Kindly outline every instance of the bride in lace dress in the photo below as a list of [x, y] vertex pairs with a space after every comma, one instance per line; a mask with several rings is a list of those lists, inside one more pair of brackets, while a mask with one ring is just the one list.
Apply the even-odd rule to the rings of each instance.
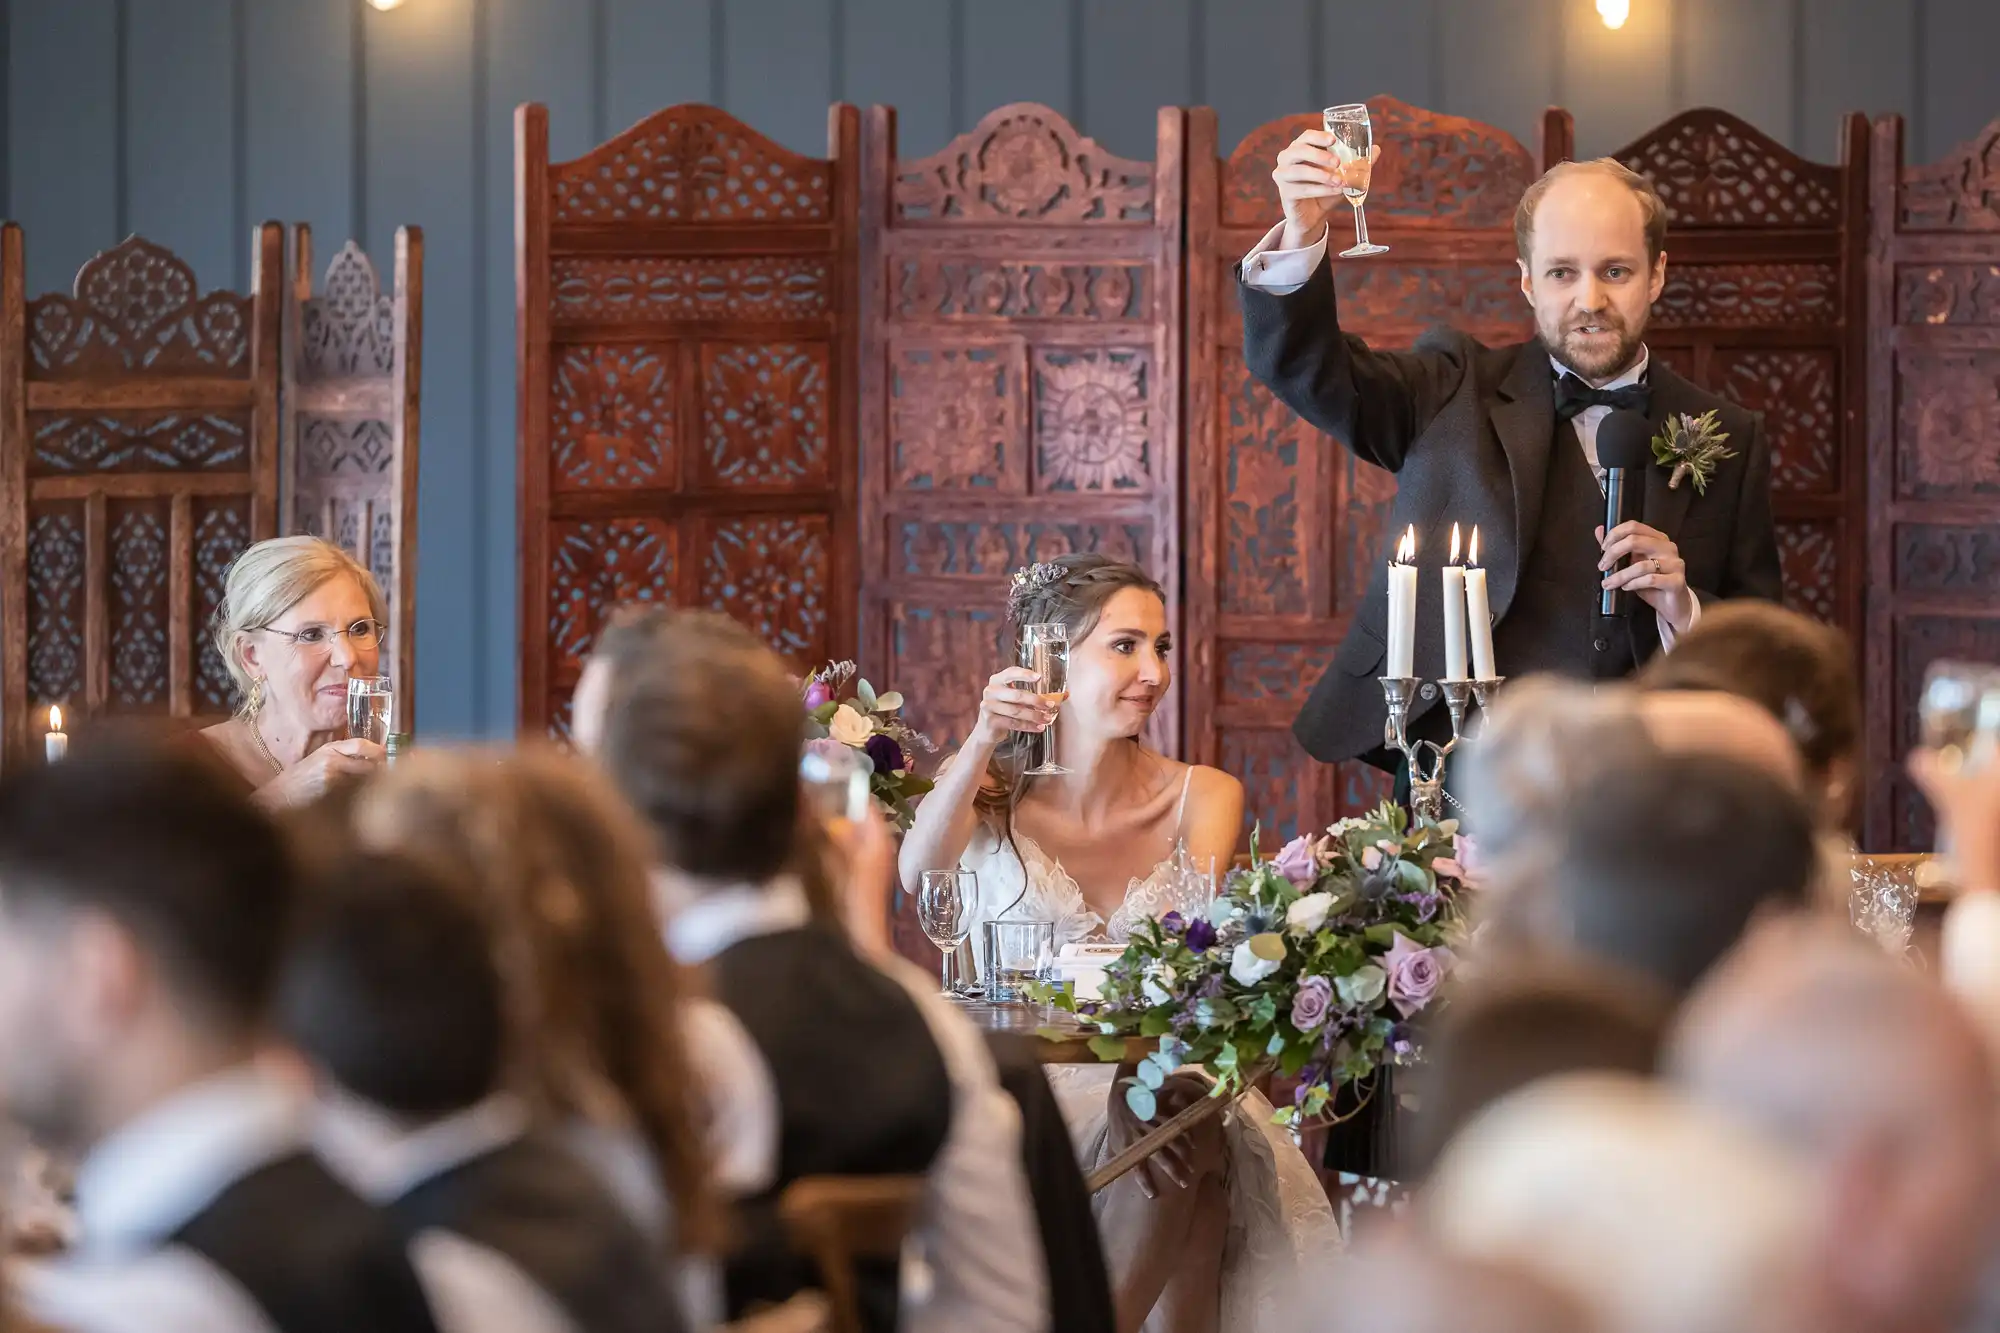
[[[1027, 688], [1033, 673], [1009, 667], [990, 678], [965, 746], [945, 764], [903, 844], [899, 872], [911, 892], [925, 870], [958, 866], [978, 872], [978, 894], [971, 940], [982, 941], [979, 922], [1007, 914], [1055, 921], [1060, 940], [1123, 940], [1135, 921], [1171, 910], [1205, 887], [1211, 869], [1226, 873], [1240, 834], [1244, 800], [1240, 781], [1216, 769], [1179, 763], [1145, 747], [1141, 736], [1170, 685], [1170, 639], [1162, 590], [1141, 568], [1097, 555], [1073, 555], [1017, 573], [1008, 609], [1011, 630], [1033, 623], [1062, 622], [1070, 633], [1069, 694], [1052, 709]], [[1271, 1124], [1271, 1104], [1256, 1093], [1099, 1193], [1094, 1200], [1117, 1301], [1120, 1329], [1180, 1333], [1276, 1333], [1281, 1326], [1271, 1304], [1299, 1264], [1336, 1250], [1340, 1238], [1324, 1190], [1288, 1134]], [[1152, 1127], [1134, 1117], [1115, 1081], [1131, 1068], [1051, 1066], [1050, 1078], [1086, 1171], [1114, 1155]], [[1207, 1093], [1208, 1081], [1196, 1070], [1171, 1078], [1157, 1097], [1161, 1119]], [[1054, 717], [1056, 757], [1068, 774], [1027, 778]]]

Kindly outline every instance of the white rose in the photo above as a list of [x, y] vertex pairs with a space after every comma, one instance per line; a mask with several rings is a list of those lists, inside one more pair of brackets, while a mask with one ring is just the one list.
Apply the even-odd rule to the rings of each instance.
[[1172, 998], [1170, 994], [1158, 981], [1151, 977], [1146, 977], [1142, 983], [1142, 994], [1148, 1003], [1155, 1006], [1170, 1003]]
[[1268, 960], [1260, 957], [1252, 951], [1250, 942], [1246, 940], [1236, 946], [1233, 952], [1230, 968], [1230, 976], [1241, 985], [1250, 986], [1257, 984], [1277, 971], [1280, 966], [1280, 960]]
[[1310, 935], [1319, 930], [1328, 917], [1334, 899], [1331, 893], [1319, 892], [1303, 896], [1290, 905], [1287, 912], [1287, 926], [1302, 935]]
[[828, 724], [829, 735], [833, 739], [845, 745], [856, 747], [864, 745], [873, 733], [873, 725], [869, 718], [846, 703], [841, 703]]

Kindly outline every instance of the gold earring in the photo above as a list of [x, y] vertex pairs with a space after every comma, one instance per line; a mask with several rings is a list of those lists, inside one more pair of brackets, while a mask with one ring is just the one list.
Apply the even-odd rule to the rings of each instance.
[[262, 677], [254, 677], [252, 681], [246, 705], [247, 714], [254, 718], [261, 710], [264, 703], [264, 683]]

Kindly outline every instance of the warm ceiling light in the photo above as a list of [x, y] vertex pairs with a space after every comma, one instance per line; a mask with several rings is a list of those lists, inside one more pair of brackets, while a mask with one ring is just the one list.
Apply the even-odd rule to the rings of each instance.
[[[1630, 11], [1630, 0], [1596, 0], [1596, 8], [1607, 28], [1615, 30], [1621, 28], [1628, 19]], [[399, 4], [401, 0], [391, 0]]]
[[401, 6], [404, 0], [367, 0], [376, 10], [385, 12], [393, 10]]

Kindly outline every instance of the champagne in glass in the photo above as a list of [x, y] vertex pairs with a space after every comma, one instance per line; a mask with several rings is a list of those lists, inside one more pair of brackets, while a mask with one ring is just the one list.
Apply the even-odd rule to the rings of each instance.
[[[1067, 669], [1069, 646], [1066, 626], [1059, 623], [1035, 623], [1023, 627], [1020, 651], [1020, 665], [1037, 673], [1036, 689], [1044, 705], [1057, 708], [1067, 699]], [[1025, 771], [1030, 775], [1059, 775], [1070, 771], [1056, 762], [1056, 725], [1053, 721], [1043, 735], [1043, 758], [1041, 764]]]
[[385, 747], [393, 730], [393, 692], [390, 678], [382, 675], [357, 675], [349, 677], [347, 684], [348, 737], [368, 740]]
[[[1333, 137], [1332, 149], [1336, 159], [1344, 163], [1369, 160], [1372, 143], [1372, 130], [1367, 106], [1356, 103], [1326, 108], [1323, 113], [1325, 128]], [[1355, 246], [1340, 253], [1342, 257], [1362, 257], [1386, 253], [1389, 247], [1370, 243], [1363, 208], [1368, 191], [1365, 187], [1342, 187], [1354, 211], [1357, 241]]]
[[976, 873], [964, 870], [940, 870], [922, 872], [917, 906], [919, 923], [926, 936], [942, 952], [941, 975], [942, 994], [949, 996], [955, 995], [952, 974], [952, 962], [957, 949], [970, 933], [971, 916], [976, 898]]
[[1941, 762], [1952, 768], [1989, 757], [1994, 743], [1995, 705], [2000, 702], [2000, 671], [1980, 664], [1943, 660], [1933, 662], [1928, 669], [1920, 705], [1921, 742], [1926, 748], [1936, 751]]

